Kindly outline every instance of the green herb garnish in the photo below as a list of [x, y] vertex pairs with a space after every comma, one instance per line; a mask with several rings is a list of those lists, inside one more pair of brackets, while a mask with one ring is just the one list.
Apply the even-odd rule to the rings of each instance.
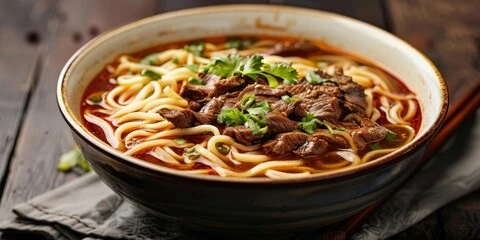
[[203, 56], [203, 53], [205, 49], [205, 42], [201, 41], [200, 42], [196, 42], [189, 45], [185, 45], [184, 48], [187, 51], [193, 53], [193, 55], [198, 56]]
[[139, 63], [142, 64], [151, 65], [155, 65], [156, 60], [157, 61], [159, 54], [160, 53], [153, 53], [151, 54], [150, 54], [141, 59]]
[[185, 138], [178, 137], [180, 138], [177, 138], [173, 140], [176, 144], [181, 145], [186, 143], [187, 142]]
[[378, 150], [382, 149], [380, 145], [378, 144], [380, 143], [376, 143], [371, 145], [370, 144], [370, 148], [373, 150]]
[[158, 80], [161, 79], [161, 75], [153, 71], [147, 69], [143, 69], [140, 74], [141, 76], [148, 77], [154, 80]]
[[307, 82], [312, 85], [316, 85], [327, 82], [335, 82], [335, 81], [331, 79], [327, 79], [323, 78], [318, 74], [311, 70], [309, 71], [307, 71], [306, 78]]
[[195, 73], [198, 73], [199, 69], [199, 65], [197, 64], [188, 64], [184, 65], [184, 67]]
[[252, 93], [248, 93], [250, 94], [245, 94], [240, 101], [240, 105], [243, 110], [244, 110], [252, 106], [255, 102], [255, 95]]
[[171, 61], [173, 62], [171, 63], [178, 64], [179, 64], [179, 60], [178, 57], [174, 56], [176, 57], [173, 57]]
[[245, 123], [245, 127], [246, 127], [251, 130], [254, 135], [263, 134], [265, 134], [268, 130], [268, 126], [261, 127], [261, 125], [252, 118], [248, 118], [248, 119]]
[[206, 85], [204, 84], [206, 83], [201, 80], [196, 78], [190, 77], [188, 80], [189, 83], [195, 85]]
[[92, 96], [88, 98], [88, 100], [94, 103], [98, 103], [102, 102], [102, 97], [100, 96], [94, 95], [96, 96]]
[[295, 83], [298, 75], [297, 71], [289, 65], [281, 63], [270, 65], [262, 63], [263, 57], [259, 55], [250, 56], [246, 58], [242, 58], [237, 54], [218, 57], [213, 58], [211, 62], [204, 67], [204, 72], [227, 78], [235, 75], [238, 76], [245, 76], [255, 80], [260, 76], [266, 77], [270, 87], [274, 88], [279, 85], [277, 78], [283, 79], [287, 83]]
[[249, 47], [253, 44], [254, 41], [252, 39], [244, 40], [239, 39], [235, 38], [231, 38], [227, 40], [225, 44], [225, 47], [229, 49], [235, 48], [236, 49], [245, 49]]
[[246, 121], [247, 119], [245, 115], [239, 110], [235, 108], [223, 108], [217, 117], [217, 121], [221, 124], [224, 124], [228, 126], [236, 126], [243, 125]]
[[217, 142], [215, 145], [217, 151], [224, 155], [227, 155], [230, 151], [230, 147], [226, 144], [221, 142]]
[[195, 147], [190, 147], [192, 148], [187, 148], [183, 151], [188, 154], [196, 152], [195, 151]]
[[397, 135], [396, 133], [392, 131], [388, 131], [386, 136], [385, 139], [389, 142], [393, 141], [396, 137]]
[[257, 103], [255, 101], [255, 94], [246, 94], [241, 99], [240, 103], [242, 110], [239, 110], [235, 108], [223, 108], [217, 118], [217, 120], [220, 124], [224, 124], [228, 126], [238, 126], [243, 125], [247, 128], [251, 130], [253, 134], [264, 134], [268, 131], [268, 126], [266, 126], [266, 114], [271, 110], [268, 102], [264, 101]]
[[333, 129], [325, 122], [315, 118], [313, 114], [312, 113], [308, 113], [305, 117], [302, 118], [301, 122], [298, 123], [302, 128], [304, 131], [310, 134], [314, 133], [317, 128], [317, 124], [323, 125], [324, 126], [328, 129], [331, 134], [333, 134]]
[[298, 101], [298, 98], [294, 96], [283, 95], [282, 97], [281, 97], [284, 102], [288, 104], [291, 103]]
[[70, 151], [60, 156], [60, 158], [59, 162], [56, 166], [57, 170], [65, 172], [69, 171], [78, 166], [86, 172], [90, 172], [91, 168], [89, 164], [81, 152], [79, 148], [80, 147], [75, 147]]

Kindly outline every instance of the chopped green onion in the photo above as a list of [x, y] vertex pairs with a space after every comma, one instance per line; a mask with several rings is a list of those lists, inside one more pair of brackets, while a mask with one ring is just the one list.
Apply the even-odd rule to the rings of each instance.
[[286, 103], [290, 103], [298, 101], [298, 98], [295, 96], [291, 96], [291, 97], [287, 95], [284, 95], [281, 97], [284, 102]]
[[230, 148], [227, 144], [219, 142], [218, 141], [215, 145], [217, 151], [224, 155], [226, 155], [230, 152]]
[[175, 64], [179, 64], [179, 60], [178, 57], [174, 56], [171, 60], [171, 62]]
[[346, 129], [342, 127], [338, 128], [336, 128], [336, 130], [341, 131], [345, 131]]
[[382, 149], [380, 145], [378, 144], [380, 143], [376, 143], [371, 145], [370, 144], [370, 148], [373, 150], [378, 150]]
[[385, 139], [389, 142], [393, 141], [396, 137], [397, 135], [396, 133], [392, 131], [388, 131], [386, 136]]
[[187, 158], [191, 160], [195, 160], [199, 158], [201, 155], [197, 152], [192, 153], [187, 155]]
[[252, 106], [255, 102], [255, 95], [252, 93], [248, 93], [250, 94], [245, 94], [240, 101], [240, 105], [242, 109], [246, 109]]
[[226, 48], [231, 49], [233, 48], [238, 49], [244, 49], [249, 47], [253, 44], [254, 40], [251, 39], [243, 40], [235, 38], [230, 38], [226, 40], [225, 46]]
[[188, 148], [184, 150], [185, 153], [190, 154], [195, 152], [195, 147], [190, 147], [192, 148]]
[[98, 103], [102, 102], [102, 97], [100, 96], [94, 95], [96, 96], [92, 96], [88, 98], [88, 100], [94, 103]]
[[141, 59], [139, 63], [141, 64], [152, 65], [156, 65], [154, 64], [157, 59], [158, 59], [159, 53], [152, 53]]
[[205, 83], [201, 80], [196, 78], [190, 77], [188, 80], [189, 83], [195, 85], [205, 85]]
[[199, 42], [193, 43], [189, 45], [185, 45], [184, 48], [185, 50], [190, 52], [194, 54], [196, 56], [203, 56], [203, 54], [205, 47], [205, 42], [201, 41]]
[[199, 69], [199, 65], [197, 64], [188, 64], [184, 65], [184, 67], [195, 73], [198, 73]]
[[154, 80], [158, 80], [161, 79], [161, 75], [153, 71], [147, 69], [143, 69], [140, 74], [141, 76], [148, 77]]
[[177, 138], [173, 140], [176, 144], [181, 145], [186, 143], [187, 142], [185, 138], [178, 137], [180, 138]]
[[86, 159], [84, 157], [79, 148], [80, 147], [75, 147], [70, 151], [60, 156], [60, 158], [59, 162], [56, 167], [57, 167], [57, 170], [65, 172], [72, 170], [74, 167], [78, 166], [82, 169], [87, 172], [91, 170], [90, 166]]

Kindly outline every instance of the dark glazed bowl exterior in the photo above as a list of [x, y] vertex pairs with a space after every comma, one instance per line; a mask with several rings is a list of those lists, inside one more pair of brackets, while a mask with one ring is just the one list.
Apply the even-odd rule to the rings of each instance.
[[[106, 184], [118, 194], [149, 213], [195, 229], [250, 233], [283, 233], [316, 228], [346, 219], [378, 200], [390, 194], [413, 170], [425, 151], [427, 144], [441, 125], [447, 111], [448, 99], [445, 83], [435, 67], [421, 54], [410, 46], [394, 36], [367, 24], [335, 14], [291, 7], [258, 5], [231, 5], [193, 9], [159, 15], [126, 25], [94, 39], [77, 52], [68, 62], [60, 75], [57, 91], [58, 104], [62, 114], [72, 130], [76, 142], [95, 171]], [[382, 66], [401, 79], [417, 94], [422, 110], [422, 125], [418, 134], [413, 141], [395, 152], [362, 165], [318, 174], [299, 179], [273, 180], [262, 178], [241, 179], [194, 175], [145, 162], [123, 154], [99, 140], [83, 126], [79, 109], [82, 91], [95, 74], [106, 64], [125, 51], [137, 51], [162, 42], [217, 35], [241, 34], [300, 35], [306, 38], [319, 39], [378, 62]], [[322, 23], [312, 29], [311, 21]], [[157, 33], [154, 29], [163, 30]], [[352, 39], [351, 34], [358, 36]]]
[[234, 232], [238, 231], [247, 232], [269, 232], [273, 233], [294, 231], [316, 228], [348, 218], [376, 201], [385, 197], [395, 189], [413, 169], [422, 156], [426, 146], [419, 147], [408, 156], [404, 156], [387, 165], [352, 175], [326, 181], [315, 181], [287, 184], [261, 183], [257, 184], [229, 183], [183, 178], [148, 170], [117, 159], [94, 146], [74, 132], [75, 141], [80, 145], [83, 152], [92, 165], [93, 169], [110, 188], [140, 208], [152, 214], [192, 228], [207, 230], [215, 229], [219, 231]]

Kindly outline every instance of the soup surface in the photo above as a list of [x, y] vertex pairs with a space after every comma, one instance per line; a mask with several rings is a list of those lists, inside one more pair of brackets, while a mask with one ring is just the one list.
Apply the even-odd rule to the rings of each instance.
[[239, 37], [218, 37], [189, 42], [178, 42], [120, 56], [93, 79], [84, 94], [81, 108], [86, 126], [92, 133], [117, 150], [146, 161], [195, 174], [210, 174], [225, 177], [258, 177], [281, 178], [298, 177], [362, 164], [394, 151], [413, 139], [420, 125], [421, 115], [416, 97], [399, 81], [381, 69], [356, 56], [350, 55], [321, 43], [299, 39], [262, 36], [243, 36]]

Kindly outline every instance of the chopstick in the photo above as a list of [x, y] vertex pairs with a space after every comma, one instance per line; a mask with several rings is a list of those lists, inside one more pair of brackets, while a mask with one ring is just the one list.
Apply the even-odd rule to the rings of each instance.
[[438, 151], [453, 133], [469, 115], [477, 109], [480, 105], [480, 82], [476, 82], [478, 83], [472, 88], [448, 110], [444, 124], [433, 138], [424, 156], [414, 170], [399, 187], [385, 198], [374, 203], [341, 224], [334, 225], [322, 232], [316, 239], [317, 240], [337, 239], [342, 240], [349, 239], [365, 222], [374, 212], [377, 209], [386, 202], [402, 187], [407, 183], [411, 176], [415, 175], [431, 158], [436, 151]]

